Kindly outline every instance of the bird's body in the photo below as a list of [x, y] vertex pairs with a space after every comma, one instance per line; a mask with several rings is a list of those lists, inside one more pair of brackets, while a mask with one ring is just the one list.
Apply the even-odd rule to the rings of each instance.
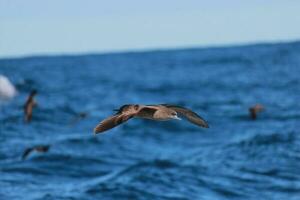
[[160, 105], [146, 105], [148, 106], [143, 105], [139, 105], [136, 113], [135, 117], [140, 118], [148, 119], [152, 120], [163, 121], [173, 119], [172, 115], [173, 116], [175, 116], [178, 114], [172, 110], [167, 108], [167, 107]]
[[26, 149], [23, 154], [22, 157], [23, 160], [27, 158], [33, 151], [40, 152], [48, 152], [48, 151], [50, 147], [49, 145], [36, 145], [38, 146], [31, 147]]
[[118, 109], [116, 114], [104, 120], [97, 125], [94, 130], [95, 134], [108, 130], [134, 117], [152, 120], [160, 121], [164, 121], [174, 119], [181, 119], [177, 115], [179, 114], [187, 118], [191, 122], [199, 126], [203, 127], [208, 128], [207, 122], [198, 115], [192, 111], [188, 109], [181, 107], [167, 104], [149, 105], [127, 104], [129, 105], [124, 105]]
[[250, 116], [254, 121], [257, 117], [257, 114], [263, 111], [264, 109], [264, 108], [261, 104], [257, 104], [249, 108], [249, 112]]
[[26, 101], [25, 105], [24, 106], [24, 115], [25, 113], [24, 118], [25, 122], [30, 122], [32, 118], [32, 113], [33, 109], [37, 104], [35, 100], [34, 101], [34, 97], [36, 94], [37, 93], [36, 90], [33, 90], [30, 94]]

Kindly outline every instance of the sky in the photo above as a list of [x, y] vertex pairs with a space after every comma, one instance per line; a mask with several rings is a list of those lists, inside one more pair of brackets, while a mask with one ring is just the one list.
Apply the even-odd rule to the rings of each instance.
[[120, 51], [130, 51], [167, 48], [201, 47], [270, 42], [296, 41], [300, 39], [300, 1], [294, 0], [253, 0], [249, 1], [231, 0], [222, 1], [218, 0], [153, 0], [149, 1], [137, 0], [104, 0], [0, 0], [0, 58], [34, 55], [96, 53]]

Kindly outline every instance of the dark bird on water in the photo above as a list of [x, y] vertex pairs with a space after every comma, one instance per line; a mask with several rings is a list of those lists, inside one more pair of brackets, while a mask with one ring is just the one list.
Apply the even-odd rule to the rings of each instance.
[[23, 154], [22, 157], [23, 160], [27, 158], [33, 151], [40, 152], [44, 152], [42, 153], [48, 152], [48, 151], [50, 147], [50, 145], [36, 145], [38, 146], [31, 147], [26, 149]]
[[257, 114], [263, 111], [264, 109], [264, 108], [261, 104], [257, 104], [249, 108], [249, 112], [250, 116], [254, 121], [257, 117]]
[[196, 113], [186, 108], [174, 105], [166, 104], [150, 105], [146, 105], [131, 104], [127, 105], [124, 105], [118, 109], [116, 114], [100, 122], [94, 129], [95, 134], [103, 132], [123, 123], [130, 119], [134, 117], [148, 119], [152, 120], [163, 121], [175, 119], [180, 120], [179, 115], [185, 117], [188, 121], [201, 127], [208, 128], [208, 123]]
[[34, 98], [34, 97], [37, 93], [36, 89], [35, 91], [34, 89], [29, 95], [24, 106], [24, 115], [25, 113], [24, 118], [25, 122], [30, 122], [32, 118], [32, 113], [33, 109], [37, 104]]

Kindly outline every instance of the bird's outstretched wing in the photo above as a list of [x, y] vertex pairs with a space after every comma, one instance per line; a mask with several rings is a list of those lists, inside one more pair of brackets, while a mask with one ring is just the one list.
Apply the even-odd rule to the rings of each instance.
[[106, 119], [105, 119], [98, 124], [94, 129], [94, 133], [97, 134], [105, 131], [115, 127], [125, 122], [134, 116], [134, 114], [118, 114], [113, 116], [112, 116]]
[[34, 97], [37, 93], [36, 89], [35, 91], [34, 89], [29, 95], [25, 103], [24, 108], [24, 112], [25, 116], [24, 118], [26, 122], [30, 122], [32, 118], [32, 114], [33, 106], [34, 108], [37, 104], [35, 100], [34, 101]]
[[30, 153], [35, 149], [31, 148], [27, 148], [24, 152], [22, 156], [22, 160], [26, 159]]
[[183, 116], [188, 120], [193, 123], [197, 125], [205, 128], [209, 128], [209, 126], [207, 122], [204, 119], [194, 112], [186, 108], [179, 106], [168, 104], [161, 104], [161, 105], [174, 110], [179, 114]]

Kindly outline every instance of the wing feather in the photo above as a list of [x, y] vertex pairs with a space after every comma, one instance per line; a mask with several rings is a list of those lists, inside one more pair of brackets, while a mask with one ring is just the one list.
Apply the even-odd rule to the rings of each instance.
[[119, 115], [115, 115], [101, 121], [94, 129], [94, 133], [97, 134], [106, 131], [119, 125], [125, 122], [134, 116], [133, 114], [121, 114]]

